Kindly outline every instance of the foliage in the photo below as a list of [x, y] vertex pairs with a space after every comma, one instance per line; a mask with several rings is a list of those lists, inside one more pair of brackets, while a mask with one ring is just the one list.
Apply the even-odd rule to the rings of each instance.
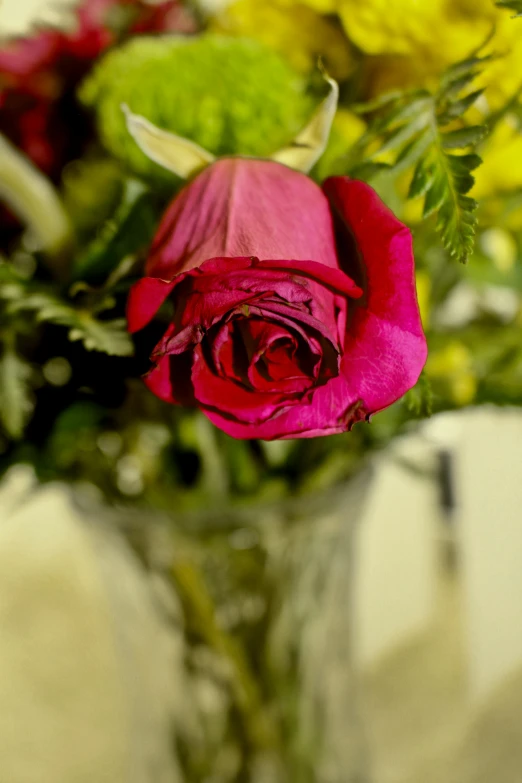
[[498, 2], [496, 2], [496, 6], [500, 8], [510, 10], [514, 12], [514, 17], [522, 16], [522, 4], [521, 0], [501, 0]]
[[[352, 162], [347, 171], [353, 176], [369, 179], [385, 171], [393, 175], [414, 167], [407, 198], [424, 197], [423, 218], [437, 213], [436, 228], [446, 249], [461, 262], [466, 262], [472, 250], [477, 221], [475, 214], [477, 202], [468, 195], [475, 182], [472, 173], [482, 162], [475, 150], [487, 133], [486, 125], [469, 125], [462, 118], [481, 95], [483, 90], [470, 90], [470, 85], [490, 58], [473, 56], [450, 67], [443, 75], [436, 91], [418, 90], [388, 94], [359, 107], [362, 114], [374, 113], [374, 118], [351, 154]], [[391, 163], [382, 158], [385, 154], [395, 156]], [[362, 151], [368, 151], [359, 163]], [[464, 151], [455, 155], [454, 150]]]
[[433, 393], [430, 381], [427, 377], [425, 371], [423, 371], [416, 385], [405, 395], [404, 400], [408, 410], [414, 415], [421, 418], [431, 416], [433, 409]]
[[[352, 543], [351, 514], [357, 517], [357, 479], [374, 454], [433, 414], [475, 404], [522, 405], [522, 193], [520, 84], [522, 80], [520, 49], [511, 45], [521, 21], [511, 21], [509, 12], [521, 14], [521, 0], [436, 0], [428, 2], [373, 0], [240, 0], [208, 22], [214, 32], [191, 38], [139, 36], [101, 58], [78, 92], [92, 123], [69, 91], [64, 126], [72, 138], [64, 140], [53, 124], [47, 135], [79, 157], [61, 166], [48, 184], [75, 237], [59, 257], [46, 256], [29, 231], [3, 212], [0, 270], [0, 472], [17, 462], [31, 462], [40, 481], [69, 481], [102, 495], [103, 503], [122, 507], [126, 530], [143, 559], [160, 557], [180, 600], [184, 631], [183, 661], [189, 675], [200, 687], [192, 701], [212, 708], [196, 728], [182, 710], [183, 733], [178, 737], [185, 777], [193, 782], [251, 783], [259, 759], [262, 779], [302, 782], [333, 775], [345, 780], [352, 745], [345, 741], [354, 697], [333, 686], [332, 674], [346, 654], [339, 628], [351, 620], [345, 609]], [[266, 155], [289, 141], [315, 108], [313, 65], [320, 54], [340, 82], [341, 101], [328, 147], [312, 174], [318, 180], [345, 173], [369, 180], [414, 233], [419, 301], [430, 357], [417, 385], [400, 401], [344, 435], [298, 441], [235, 441], [214, 428], [202, 414], [161, 403], [142, 383], [150, 352], [163, 330], [162, 316], [132, 339], [125, 330], [125, 304], [129, 288], [140, 274], [163, 210], [181, 184], [143, 156], [125, 130], [121, 102], [165, 129], [187, 136], [217, 154]], [[175, 556], [161, 543], [149, 547], [150, 509], [161, 509], [172, 522]], [[494, 21], [497, 26], [491, 45], [496, 57], [472, 53]], [[33, 198], [39, 226], [49, 219], [49, 202]], [[70, 123], [70, 114], [82, 122], [81, 145]], [[42, 141], [28, 116], [29, 138]], [[54, 84], [39, 78], [38, 85], [52, 91]], [[340, 487], [350, 478], [350, 496]], [[310, 645], [309, 627], [319, 643]]]
[[[303, 442], [265, 443], [234, 441], [216, 430], [198, 413], [164, 405], [147, 392], [139, 377], [148, 370], [148, 356], [163, 327], [154, 323], [132, 340], [123, 328], [127, 289], [139, 274], [163, 210], [180, 183], [144, 158], [125, 129], [121, 102], [161, 126], [190, 138], [218, 154], [267, 154], [288, 141], [310, 115], [316, 103], [314, 81], [294, 71], [281, 54], [254, 41], [209, 33], [189, 39], [139, 36], [101, 57], [79, 91], [82, 102], [91, 110], [97, 129], [83, 155], [59, 172], [58, 193], [77, 240], [55, 264], [36, 250], [30, 235], [14, 233], [0, 268], [0, 418], [4, 467], [21, 458], [34, 463], [40, 478], [88, 479], [114, 501], [128, 498], [166, 509], [259, 504], [326, 488], [357, 473], [369, 455], [431, 413], [479, 401], [513, 402], [522, 388], [515, 336], [519, 315], [490, 309], [487, 293], [492, 286], [520, 295], [520, 232], [514, 219], [520, 206], [519, 175], [513, 159], [518, 151], [519, 93], [487, 115], [483, 80], [500, 59], [475, 53], [449, 67], [435, 81], [414, 90], [406, 86], [376, 97], [368, 69], [378, 63], [348, 44], [339, 18], [319, 16], [335, 34], [336, 46], [346, 45], [340, 106], [328, 148], [313, 172], [317, 179], [342, 172], [369, 180], [404, 220], [422, 199], [425, 222], [413, 217], [419, 280], [423, 279], [422, 314], [429, 340], [430, 360], [416, 387], [401, 401], [348, 434]], [[478, 304], [465, 324], [446, 326], [448, 302], [465, 286]], [[485, 157], [484, 178], [479, 183], [480, 207], [477, 211], [472, 187], [480, 152]], [[277, 19], [292, 15], [296, 4], [273, 1]], [[309, 2], [313, 15], [334, 11], [334, 4]], [[450, 257], [473, 260], [466, 269], [450, 262]], [[210, 25], [224, 30], [224, 16]], [[442, 246], [434, 240], [434, 225], [442, 238]]]

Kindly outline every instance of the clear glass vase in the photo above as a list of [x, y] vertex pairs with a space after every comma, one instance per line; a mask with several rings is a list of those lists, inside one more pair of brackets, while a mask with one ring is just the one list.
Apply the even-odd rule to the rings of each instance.
[[183, 681], [174, 729], [175, 749], [186, 783], [370, 783], [365, 737], [359, 711], [357, 678], [352, 664], [352, 595], [356, 526], [370, 481], [369, 471], [363, 471], [350, 481], [326, 492], [265, 506], [208, 509], [160, 520], [137, 510], [124, 515], [123, 528], [152, 571], [167, 578], [180, 603], [181, 613], [176, 620], [184, 641], [184, 666], [172, 676]]

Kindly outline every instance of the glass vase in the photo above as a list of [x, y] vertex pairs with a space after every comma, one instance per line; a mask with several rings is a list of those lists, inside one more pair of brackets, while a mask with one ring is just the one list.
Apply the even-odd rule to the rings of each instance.
[[352, 658], [352, 604], [356, 526], [372, 478], [366, 469], [351, 480], [328, 491], [272, 504], [210, 508], [158, 518], [156, 514], [133, 510], [117, 518], [122, 529], [151, 570], [167, 580], [181, 610], [175, 621], [184, 639], [184, 666], [172, 675], [183, 681], [173, 730], [174, 746], [186, 783], [370, 783], [366, 743], [358, 702], [358, 685]]

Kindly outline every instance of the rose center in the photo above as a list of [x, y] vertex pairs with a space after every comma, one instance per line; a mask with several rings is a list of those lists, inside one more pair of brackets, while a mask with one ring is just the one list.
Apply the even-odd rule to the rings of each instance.
[[298, 324], [294, 329], [276, 321], [255, 317], [245, 317], [237, 316], [208, 331], [205, 341], [205, 352], [214, 369], [221, 377], [231, 380], [244, 388], [261, 392], [284, 393], [302, 393], [337, 374], [337, 353], [331, 344], [316, 334], [307, 334]]

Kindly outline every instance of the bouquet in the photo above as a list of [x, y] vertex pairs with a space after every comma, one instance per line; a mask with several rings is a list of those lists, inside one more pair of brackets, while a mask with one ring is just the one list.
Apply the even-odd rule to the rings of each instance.
[[[380, 0], [242, 0], [218, 4], [121, 0], [78, 2], [62, 25], [34, 27], [23, 37], [4, 39], [0, 48], [0, 469], [29, 462], [41, 482], [58, 479], [95, 491], [106, 505], [179, 514], [266, 508], [338, 486], [364, 469], [371, 455], [436, 412], [483, 404], [516, 405], [522, 402], [521, 290], [522, 204], [522, 50], [515, 45], [522, 29], [521, 0], [398, 1], [390, 9]], [[253, 732], [242, 751], [249, 756], [260, 697], [245, 681], [242, 655], [215, 629], [202, 637], [231, 659], [250, 698], [245, 721]], [[174, 570], [174, 579], [201, 627], [205, 612], [196, 577]], [[194, 780], [204, 779], [204, 771], [191, 767]]]

